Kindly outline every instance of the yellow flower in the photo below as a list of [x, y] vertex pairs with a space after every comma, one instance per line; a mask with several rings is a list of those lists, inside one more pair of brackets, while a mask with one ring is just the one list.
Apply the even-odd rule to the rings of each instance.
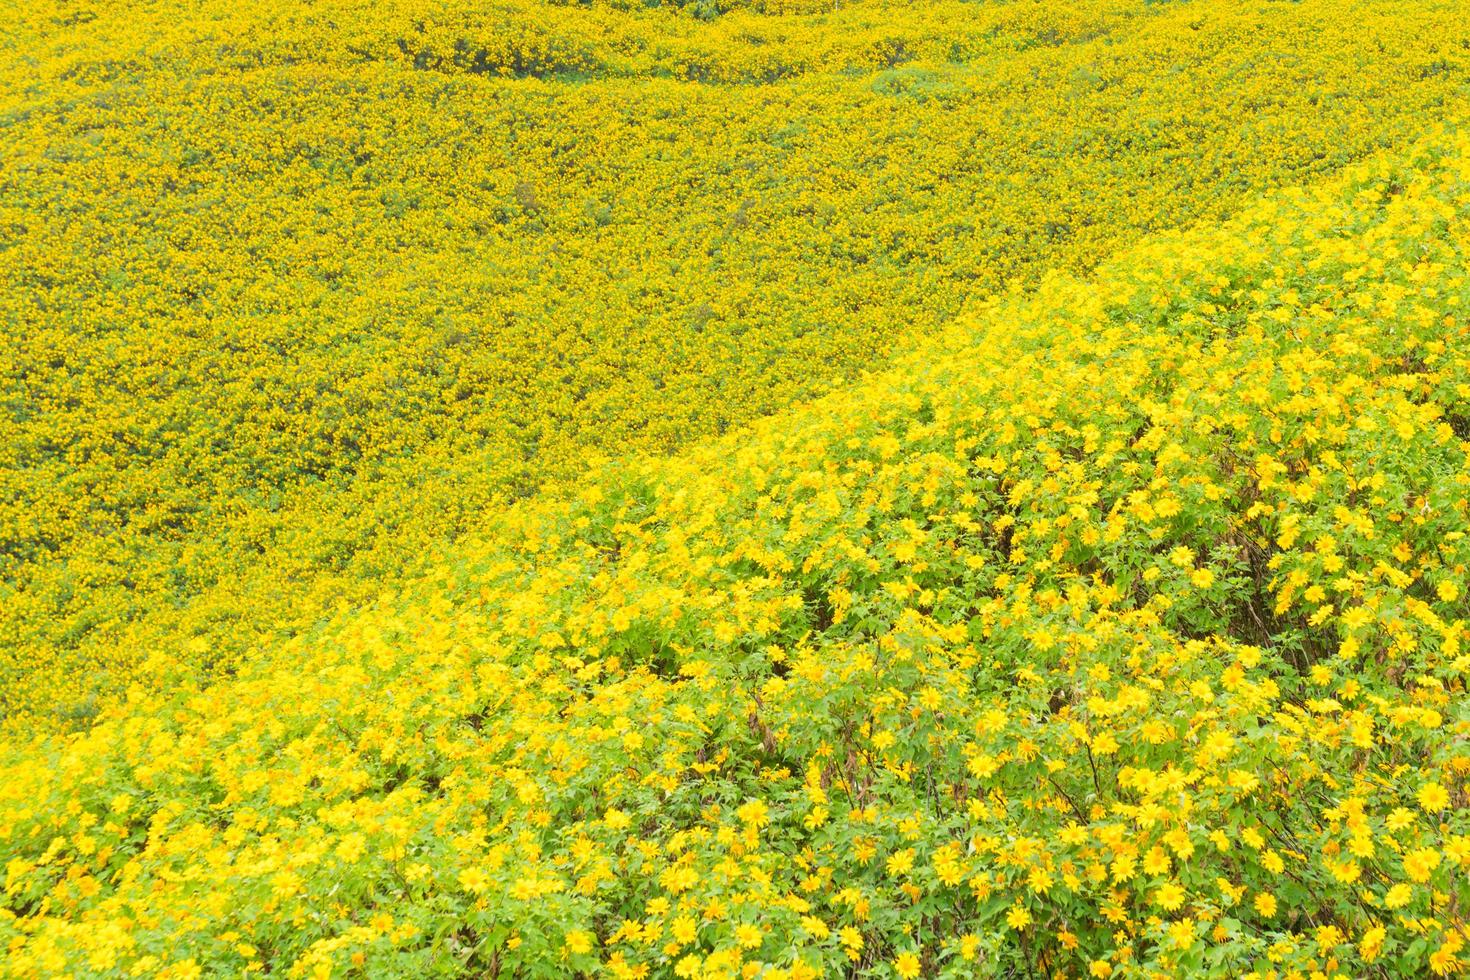
[[1440, 812], [1449, 804], [1449, 794], [1442, 785], [1431, 781], [1421, 786], [1417, 793], [1417, 800], [1423, 809], [1430, 812]]
[[694, 941], [697, 935], [697, 922], [685, 914], [674, 919], [670, 926], [670, 932], [674, 939], [682, 945], [686, 945]]
[[1114, 881], [1119, 882], [1127, 881], [1134, 877], [1136, 870], [1136, 859], [1128, 854], [1120, 854], [1112, 863], [1110, 870]]
[[458, 876], [458, 881], [468, 891], [474, 894], [483, 893], [489, 887], [489, 878], [482, 869], [475, 867], [463, 870]]
[[1372, 963], [1377, 959], [1381, 951], [1387, 932], [1383, 926], [1374, 926], [1365, 931], [1359, 943], [1359, 953], [1366, 962]]
[[1410, 879], [1416, 882], [1426, 882], [1441, 862], [1441, 856], [1437, 850], [1429, 848], [1419, 848], [1410, 852], [1403, 859], [1404, 868]]
[[1156, 890], [1154, 896], [1156, 904], [1167, 911], [1177, 910], [1183, 903], [1185, 896], [1184, 890], [1176, 884], [1170, 882], [1162, 885]]
[[905, 980], [915, 980], [921, 973], [921, 962], [918, 956], [912, 952], [905, 951], [899, 954], [894, 961], [894, 967], [899, 977]]
[[753, 799], [740, 806], [736, 811], [736, 817], [743, 823], [752, 828], [760, 828], [769, 822], [769, 808], [763, 800]]
[[1431, 971], [1437, 976], [1445, 976], [1455, 972], [1459, 969], [1460, 963], [1456, 955], [1462, 941], [1447, 941], [1432, 953], [1429, 959]]
[[1032, 919], [1031, 915], [1027, 909], [1018, 903], [1012, 906], [1007, 912], [1006, 921], [1011, 928], [1018, 930], [1024, 929], [1031, 923]]
[[1402, 830], [1414, 823], [1415, 817], [1412, 811], [1406, 808], [1399, 807], [1391, 811], [1385, 821], [1389, 830], [1395, 832]]
[[1390, 909], [1397, 909], [1406, 906], [1412, 897], [1412, 887], [1403, 883], [1398, 883], [1389, 888], [1384, 897], [1384, 905]]

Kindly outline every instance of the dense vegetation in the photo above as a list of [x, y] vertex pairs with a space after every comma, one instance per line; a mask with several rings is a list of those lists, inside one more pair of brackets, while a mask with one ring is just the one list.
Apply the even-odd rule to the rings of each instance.
[[0, 479], [0, 977], [972, 978], [1320, 978], [1450, 976], [1470, 972], [1470, 598], [1470, 132], [1462, 118], [1470, 19], [1452, 2], [723, 3], [42, 2], [6, 10], [0, 57], [0, 323], [6, 325]]
[[1469, 835], [1464, 586], [1470, 554], [1469, 140], [1449, 132], [1316, 190], [1276, 194], [1221, 228], [1158, 236], [1083, 280], [1058, 275], [991, 303], [888, 372], [671, 461], [614, 464], [573, 495], [504, 509], [434, 574], [244, 664], [238, 677], [197, 690], [186, 667], [80, 735], [16, 746], [0, 775], [0, 830], [8, 853], [6, 934], [14, 972], [343, 975], [642, 976], [1414, 976], [1460, 970]]
[[838, 386], [942, 328], [966, 303], [1050, 268], [1083, 271], [1148, 230], [1223, 216], [1265, 187], [1310, 179], [1414, 133], [1463, 96], [1470, 27], [1456, 2], [1065, 2], [641, 6], [429, 3], [46, 2], [12, 6], [0, 39], [0, 321], [5, 331], [0, 387], [8, 430], [0, 445], [0, 706], [11, 729], [82, 724], [157, 653], [215, 674], [346, 602], [367, 599], [506, 500], [579, 479], [606, 456], [672, 450]]

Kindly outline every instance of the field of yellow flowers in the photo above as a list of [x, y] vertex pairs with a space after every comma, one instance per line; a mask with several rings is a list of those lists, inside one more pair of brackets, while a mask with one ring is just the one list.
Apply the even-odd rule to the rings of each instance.
[[1464, 584], [1470, 559], [1470, 137], [1449, 128], [1315, 188], [1274, 193], [1222, 226], [1153, 236], [1084, 279], [1059, 274], [976, 307], [929, 346], [856, 385], [669, 460], [615, 463], [577, 491], [498, 510], [451, 563], [242, 664], [236, 676], [197, 688], [186, 665], [80, 734], [11, 742], [0, 765], [0, 840], [8, 857], [0, 931], [10, 975], [531, 977], [1420, 976], [1461, 972], [1470, 853]]
[[8, 9], [0, 54], [0, 313], [5, 426], [0, 453], [0, 977], [387, 978], [1329, 978], [1458, 976], [1470, 966], [1470, 122], [1470, 12], [1447, 0], [684, 3], [45, 0]]
[[408, 574], [507, 500], [578, 482], [608, 457], [672, 451], [843, 385], [938, 332], [968, 303], [1051, 269], [1081, 272], [1151, 230], [1224, 217], [1266, 188], [1323, 177], [1366, 153], [1411, 139], [1465, 96], [1470, 20], [1456, 0], [1259, 0], [740, 4], [703, 0], [682, 7], [528, 2], [139, 0], [37, 0], [7, 8], [0, 51], [0, 322], [5, 332], [0, 384], [8, 424], [0, 457], [0, 726], [82, 727], [158, 654], [212, 676]]

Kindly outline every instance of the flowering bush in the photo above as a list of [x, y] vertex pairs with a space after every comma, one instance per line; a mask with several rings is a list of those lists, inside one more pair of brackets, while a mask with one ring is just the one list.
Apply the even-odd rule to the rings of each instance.
[[9, 425], [0, 448], [0, 708], [11, 731], [84, 723], [156, 655], [214, 676], [350, 602], [367, 600], [510, 498], [581, 480], [602, 456], [668, 451], [738, 426], [887, 365], [893, 351], [933, 340], [964, 303], [1054, 267], [1081, 272], [1149, 230], [1227, 214], [1265, 187], [1315, 178], [1416, 131], [1463, 93], [1467, 24], [1457, 5], [1429, 0], [1155, 4], [1140, 1], [709, 4], [702, 20], [695, 5], [481, 3], [30, 0], [7, 9], [0, 40], [0, 313], [0, 391]]
[[1284, 977], [1454, 974], [1464, 969], [1470, 716], [1464, 695], [1470, 515], [1470, 138], [1450, 130], [1310, 189], [1277, 192], [1223, 225], [1151, 236], [1084, 279], [1057, 274], [979, 305], [929, 345], [853, 386], [666, 461], [627, 459], [566, 490], [500, 510], [425, 575], [242, 662], [236, 676], [199, 688], [189, 661], [155, 657], [154, 676], [84, 733], [11, 741], [0, 764], [0, 847], [6, 860], [0, 931], [11, 975], [559, 976], [670, 977]]

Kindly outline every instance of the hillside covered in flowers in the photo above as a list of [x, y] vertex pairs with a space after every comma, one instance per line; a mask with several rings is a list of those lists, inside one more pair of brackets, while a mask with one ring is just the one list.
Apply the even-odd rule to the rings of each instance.
[[1321, 178], [1366, 153], [1411, 139], [1464, 98], [1470, 21], [1454, 0], [962, 2], [662, 7], [417, 1], [36, 0], [10, 8], [0, 40], [0, 330], [0, 388], [8, 423], [0, 457], [0, 711], [23, 727], [80, 727], [134, 678], [150, 656], [186, 657], [209, 675], [378, 591], [508, 500], [581, 481], [604, 458], [673, 451], [844, 384], [941, 331], [967, 304], [1052, 269], [1082, 272], [1149, 231], [1227, 216], [1266, 188]]
[[0, 264], [7, 430], [0, 442], [0, 977], [1255, 978], [1456, 976], [1470, 971], [1470, 649], [1470, 128], [1470, 15], [1452, 2], [1071, 2], [619, 5], [530, 3], [44, 3], [9, 10], [0, 74]]

